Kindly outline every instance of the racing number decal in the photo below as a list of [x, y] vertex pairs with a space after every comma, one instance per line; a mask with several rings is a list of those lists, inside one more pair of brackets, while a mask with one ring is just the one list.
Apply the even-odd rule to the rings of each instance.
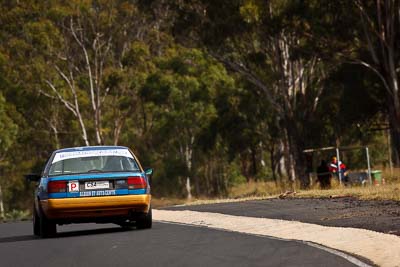
[[69, 181], [68, 185], [69, 191], [70, 192], [79, 192], [79, 181]]
[[89, 182], [85, 182], [85, 190], [102, 189], [108, 189], [109, 187], [109, 181], [87, 181]]
[[96, 186], [96, 182], [86, 182], [85, 185], [86, 188], [95, 188]]

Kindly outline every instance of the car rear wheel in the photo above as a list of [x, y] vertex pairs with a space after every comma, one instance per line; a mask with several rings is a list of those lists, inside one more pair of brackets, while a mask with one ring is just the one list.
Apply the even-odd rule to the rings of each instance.
[[40, 237], [45, 238], [53, 237], [56, 235], [57, 231], [56, 227], [56, 223], [53, 222], [47, 219], [43, 213], [44, 212], [40, 212], [40, 216], [38, 213], [37, 219], [38, 223], [39, 233]]
[[152, 208], [150, 207], [149, 211], [136, 221], [136, 225], [137, 229], [148, 229], [152, 228]]
[[40, 236], [40, 221], [39, 214], [38, 216], [35, 206], [33, 209], [33, 232], [35, 236]]

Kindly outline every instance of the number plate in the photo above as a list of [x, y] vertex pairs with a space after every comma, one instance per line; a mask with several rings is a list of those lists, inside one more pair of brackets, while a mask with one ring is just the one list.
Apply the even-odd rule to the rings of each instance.
[[85, 182], [85, 190], [104, 189], [108, 189], [109, 187], [109, 181], [91, 181], [89, 182]]

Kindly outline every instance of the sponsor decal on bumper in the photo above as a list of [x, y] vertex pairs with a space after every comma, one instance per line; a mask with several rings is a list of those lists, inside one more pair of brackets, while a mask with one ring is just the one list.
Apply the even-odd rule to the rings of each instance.
[[82, 197], [99, 196], [109, 196], [116, 195], [116, 190], [98, 190], [94, 191], [86, 191], [80, 192], [80, 195], [78, 195]]

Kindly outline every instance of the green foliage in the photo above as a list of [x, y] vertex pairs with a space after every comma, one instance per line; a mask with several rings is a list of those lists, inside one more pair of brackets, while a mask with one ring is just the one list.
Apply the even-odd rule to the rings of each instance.
[[[369, 145], [373, 166], [388, 166], [386, 131], [376, 130], [387, 127], [387, 94], [375, 72], [354, 64], [358, 60], [369, 60], [367, 43], [359, 36], [363, 32], [358, 10], [352, 1], [288, 1], [234, 0], [158, 1], [108, 1], [58, 1], [5, 1], [1, 3], [0, 32], [0, 178], [7, 210], [24, 210], [30, 207], [33, 187], [22, 179], [24, 173], [40, 172], [49, 153], [57, 148], [83, 145], [83, 122], [90, 144], [119, 144], [131, 147], [145, 165], [156, 170], [152, 182], [154, 195], [184, 197], [186, 178], [190, 176], [196, 196], [225, 196], [231, 186], [254, 180], [282, 182], [286, 179], [287, 166], [282, 163], [294, 158], [299, 162], [303, 161], [301, 150], [310, 147]], [[351, 169], [363, 168], [365, 154], [348, 151], [342, 157]], [[374, 8], [368, 4], [368, 12], [372, 15]], [[304, 173], [300, 162], [297, 173]], [[76, 114], [78, 105], [82, 121]]]
[[[158, 123], [154, 125], [154, 131], [163, 135], [163, 142], [160, 146], [160, 151], [169, 150], [168, 157], [172, 150], [177, 156], [185, 171], [175, 172], [175, 176], [182, 180], [181, 185], [187, 176], [192, 176], [196, 171], [192, 168], [198, 166], [198, 162], [194, 161], [198, 153], [198, 145], [201, 144], [204, 133], [208, 131], [217, 117], [217, 111], [214, 102], [217, 92], [229, 90], [233, 86], [233, 81], [228, 75], [224, 67], [200, 50], [177, 47], [167, 51], [167, 57], [160, 58], [157, 63], [159, 70], [149, 76], [146, 83], [140, 93], [147, 103], [152, 104], [155, 114], [159, 119]], [[195, 176], [197, 192], [200, 185]]]
[[0, 52], [0, 162], [1, 162], [6, 153], [16, 140], [18, 131], [18, 126], [16, 122], [14, 117], [18, 116], [17, 112], [15, 111], [15, 107], [7, 103], [5, 96], [3, 95], [3, 91], [7, 91], [11, 85], [9, 81], [6, 73], [7, 65], [6, 63], [7, 59], [5, 55]]
[[18, 127], [9, 116], [8, 117], [6, 103], [4, 98], [1, 93], [0, 96], [0, 155], [4, 155], [11, 146], [16, 139], [17, 131], [18, 131]]
[[30, 211], [18, 210], [17, 210], [14, 209], [9, 212], [6, 213], [5, 216], [4, 220], [7, 221], [15, 221], [28, 220], [31, 218], [31, 214]]
[[243, 176], [239, 167], [237, 163], [236, 162], [232, 162], [229, 166], [227, 170], [227, 175], [228, 185], [229, 187], [239, 185], [237, 184], [242, 184], [246, 182], [246, 177]]

